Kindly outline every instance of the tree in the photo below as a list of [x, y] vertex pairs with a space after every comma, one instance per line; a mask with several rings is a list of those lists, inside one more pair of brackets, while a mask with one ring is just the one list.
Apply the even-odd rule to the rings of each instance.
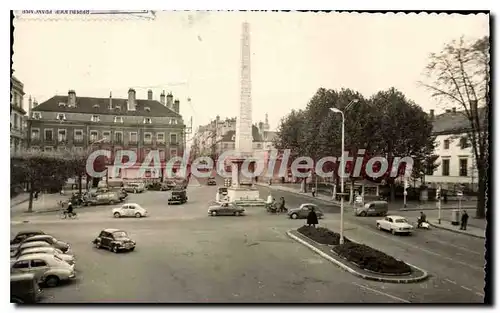
[[86, 167], [88, 156], [87, 152], [80, 152], [73, 150], [64, 153], [63, 157], [64, 156], [69, 173], [70, 177], [72, 175], [77, 178], [78, 184], [78, 189], [80, 194], [82, 194], [82, 184], [83, 178], [86, 174]]
[[438, 53], [431, 54], [429, 63], [425, 70], [427, 81], [420, 84], [431, 92], [433, 97], [451, 104], [456, 104], [463, 108], [461, 112], [467, 118], [469, 126], [465, 131], [472, 145], [478, 173], [478, 201], [476, 211], [476, 217], [485, 218], [486, 196], [488, 179], [487, 174], [489, 151], [489, 109], [491, 105], [490, 98], [490, 49], [489, 38], [487, 36], [476, 40], [467, 42], [463, 39], [446, 44], [443, 50]]
[[391, 199], [393, 202], [395, 197], [394, 186], [396, 178], [404, 174], [406, 165], [402, 163], [397, 170], [397, 174], [394, 178], [391, 174], [395, 157], [412, 157], [415, 163], [425, 162], [430, 156], [434, 147], [435, 137], [432, 136], [432, 123], [430, 119], [420, 106], [405, 97], [404, 94], [394, 88], [385, 91], [381, 91], [376, 94], [370, 99], [374, 110], [379, 111], [377, 126], [377, 131], [373, 133], [370, 139], [374, 142], [373, 147], [377, 154], [386, 157], [388, 162], [389, 166], [384, 179], [391, 188]]
[[299, 154], [304, 151], [302, 144], [304, 140], [303, 139], [303, 133], [302, 129], [305, 122], [305, 111], [301, 110], [292, 110], [292, 112], [283, 118], [281, 120], [277, 130], [277, 134], [274, 140], [273, 144], [278, 150], [289, 149], [294, 153]]

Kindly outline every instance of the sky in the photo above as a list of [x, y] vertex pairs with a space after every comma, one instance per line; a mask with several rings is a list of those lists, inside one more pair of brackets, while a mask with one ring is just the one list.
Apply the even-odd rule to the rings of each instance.
[[24, 103], [26, 109], [29, 94], [40, 103], [55, 95], [66, 95], [69, 89], [75, 90], [77, 96], [106, 97], [126, 98], [128, 88], [135, 88], [138, 98], [147, 98], [147, 89], [152, 89], [154, 98], [159, 100], [161, 91], [171, 92], [180, 100], [181, 113], [187, 122], [192, 116], [194, 128], [207, 123], [219, 114], [222, 118], [237, 116], [239, 111], [241, 22], [250, 22], [252, 56], [251, 63], [253, 122], [262, 121], [267, 112], [272, 130], [277, 127], [281, 118], [294, 109], [304, 108], [318, 88], [351, 88], [368, 97], [380, 90], [395, 87], [426, 110], [444, 111], [444, 107], [433, 100], [428, 91], [418, 85], [430, 53], [439, 52], [446, 43], [464, 36], [469, 40], [489, 35], [489, 17], [483, 14], [479, 15], [349, 13], [193, 12], [167, 12], [157, 11], [155, 19], [127, 16], [86, 19], [79, 18], [55, 21], [26, 19], [15, 19], [13, 65], [14, 75], [24, 83], [26, 95]]

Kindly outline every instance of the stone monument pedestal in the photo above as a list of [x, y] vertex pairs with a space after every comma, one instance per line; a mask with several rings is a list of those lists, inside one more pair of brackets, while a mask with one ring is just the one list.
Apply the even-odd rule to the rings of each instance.
[[232, 186], [228, 188], [228, 193], [229, 201], [241, 206], [265, 206], [265, 201], [260, 198], [259, 191], [254, 184], [253, 179], [249, 178], [243, 178], [241, 174], [241, 169], [245, 158], [241, 157], [235, 157], [231, 160], [232, 164]]

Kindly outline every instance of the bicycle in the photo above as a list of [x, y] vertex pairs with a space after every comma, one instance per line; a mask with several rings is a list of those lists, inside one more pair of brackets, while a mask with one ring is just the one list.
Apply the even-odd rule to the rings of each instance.
[[77, 213], [75, 212], [69, 213], [66, 211], [62, 211], [60, 214], [60, 218], [62, 219], [66, 219], [68, 218], [73, 219], [77, 218]]

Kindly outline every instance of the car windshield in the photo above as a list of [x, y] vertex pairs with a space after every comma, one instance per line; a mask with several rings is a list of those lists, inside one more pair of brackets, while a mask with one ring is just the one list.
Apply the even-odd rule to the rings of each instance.
[[407, 220], [405, 219], [397, 219], [396, 218], [395, 223], [407, 223]]
[[113, 235], [115, 238], [126, 238], [127, 236], [126, 232], [122, 231], [117, 231], [119, 232], [114, 232]]

